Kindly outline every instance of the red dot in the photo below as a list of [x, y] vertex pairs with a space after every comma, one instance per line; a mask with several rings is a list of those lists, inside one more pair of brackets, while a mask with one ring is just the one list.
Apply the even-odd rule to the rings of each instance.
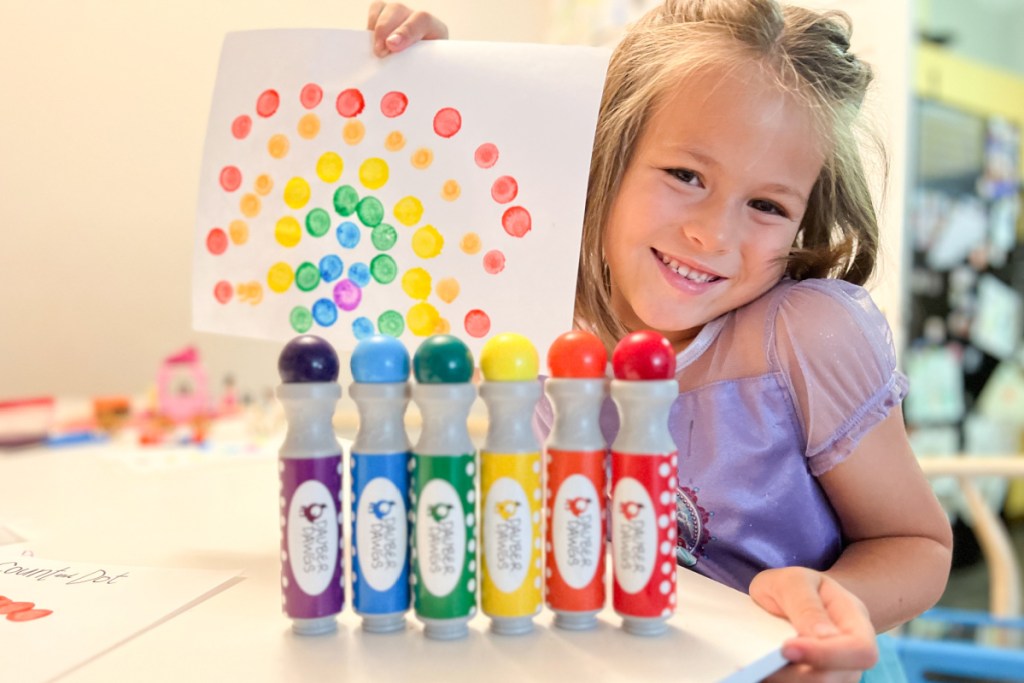
[[490, 330], [491, 322], [488, 315], [484, 311], [477, 309], [473, 309], [466, 314], [464, 322], [464, 326], [467, 333], [472, 337], [481, 338], [487, 335]]
[[501, 176], [493, 182], [491, 191], [492, 197], [496, 202], [503, 204], [510, 202], [517, 196], [518, 190], [518, 186], [516, 180], [510, 176]]
[[660, 333], [650, 330], [644, 330], [629, 334], [616, 345], [612, 355], [613, 370], [616, 378], [622, 380], [660, 380], [671, 379], [675, 373], [675, 353], [669, 341]]
[[252, 119], [246, 115], [240, 115], [232, 122], [231, 129], [232, 135], [237, 139], [243, 139], [247, 137], [251, 130], [252, 126]]
[[484, 143], [477, 148], [474, 156], [476, 164], [481, 168], [491, 168], [497, 162], [499, 155], [498, 148], [492, 143]]
[[242, 176], [240, 171], [236, 166], [224, 166], [220, 173], [219, 180], [220, 184], [225, 191], [232, 192], [236, 190], [240, 187], [242, 180]]
[[339, 114], [345, 117], [354, 117], [360, 114], [363, 110], [365, 106], [365, 101], [361, 92], [357, 89], [346, 89], [339, 94], [336, 101], [336, 107]]
[[453, 108], [443, 108], [435, 114], [433, 125], [436, 134], [445, 138], [451, 138], [460, 130], [462, 121], [460, 112]]
[[258, 115], [265, 118], [272, 116], [277, 110], [279, 106], [280, 100], [279, 94], [274, 89], [269, 89], [260, 94], [257, 100], [256, 109]]
[[497, 274], [504, 270], [506, 262], [505, 255], [499, 250], [491, 250], [486, 253], [483, 258], [483, 263], [485, 271], [490, 274]]
[[513, 206], [506, 210], [502, 217], [502, 224], [506, 232], [513, 237], [522, 237], [531, 230], [532, 226], [531, 216], [527, 210], [520, 206]]
[[307, 109], [312, 109], [319, 105], [322, 99], [323, 93], [321, 87], [313, 83], [309, 83], [304, 86], [300, 93], [300, 103]]
[[220, 228], [212, 228], [207, 236], [206, 243], [209, 252], [214, 255], [219, 255], [224, 253], [228, 246], [228, 237], [224, 230]]
[[573, 330], [559, 336], [548, 350], [548, 364], [552, 377], [565, 378], [605, 378], [607, 360], [607, 352], [601, 341], [592, 333], [582, 330]]
[[382, 114], [387, 117], [392, 118], [399, 116], [404, 113], [408, 104], [408, 100], [405, 94], [397, 91], [393, 91], [386, 94], [382, 97], [380, 106]]
[[214, 291], [214, 295], [218, 302], [225, 304], [229, 302], [233, 295], [233, 287], [229, 282], [222, 280], [215, 285]]

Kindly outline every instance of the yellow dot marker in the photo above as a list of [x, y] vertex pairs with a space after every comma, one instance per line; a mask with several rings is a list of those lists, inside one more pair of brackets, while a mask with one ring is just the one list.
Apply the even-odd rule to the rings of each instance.
[[268, 270], [267, 282], [270, 289], [277, 293], [282, 293], [288, 290], [292, 283], [294, 278], [294, 274], [291, 267], [287, 264], [283, 262], [277, 262]]
[[421, 258], [427, 259], [435, 257], [439, 255], [443, 249], [444, 241], [443, 237], [437, 229], [431, 225], [426, 225], [417, 230], [414, 234], [411, 242], [414, 253]]
[[480, 357], [480, 368], [485, 379], [489, 381], [527, 381], [536, 379], [539, 365], [538, 354], [533, 344], [523, 335], [512, 333], [502, 333], [491, 338], [483, 347]]
[[423, 213], [423, 206], [418, 198], [411, 196], [406, 196], [398, 201], [395, 206], [393, 212], [397, 220], [404, 225], [411, 227], [419, 222]]
[[411, 307], [407, 315], [407, 323], [410, 330], [414, 335], [424, 337], [434, 334], [440, 319], [438, 311], [430, 303], [422, 302]]
[[364, 187], [373, 190], [379, 189], [386, 184], [389, 176], [389, 168], [386, 162], [382, 159], [374, 157], [365, 160], [360, 167], [359, 174], [360, 180]]
[[417, 300], [424, 300], [430, 295], [432, 284], [432, 279], [429, 273], [422, 268], [414, 268], [409, 270], [403, 275], [401, 283], [403, 291], [411, 298]]
[[296, 210], [305, 206], [308, 202], [310, 198], [311, 192], [309, 184], [304, 178], [298, 177], [293, 177], [287, 183], [284, 190], [284, 202], [291, 208]]
[[275, 238], [278, 243], [285, 247], [293, 247], [297, 245], [301, 239], [302, 229], [298, 220], [291, 216], [286, 216], [279, 219], [275, 227]]
[[338, 181], [342, 173], [344, 165], [341, 156], [334, 152], [324, 152], [317, 161], [316, 172], [319, 178], [326, 183], [333, 183]]

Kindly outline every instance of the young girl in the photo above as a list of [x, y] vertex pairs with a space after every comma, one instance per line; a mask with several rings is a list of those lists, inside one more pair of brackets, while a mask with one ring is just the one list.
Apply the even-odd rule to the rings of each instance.
[[[862, 286], [874, 270], [878, 229], [854, 132], [855, 119], [871, 78], [870, 69], [849, 52], [849, 21], [841, 14], [780, 7], [772, 0], [667, 0], [632, 27], [611, 57], [594, 145], [576, 300], [577, 324], [598, 334], [609, 347], [631, 330], [656, 329], [676, 347], [680, 394], [673, 407], [670, 426], [679, 452], [679, 562], [749, 594], [767, 610], [790, 620], [799, 634], [782, 648], [791, 663], [777, 679], [854, 680], [879, 657], [874, 636], [917, 615], [940, 598], [949, 572], [951, 539], [950, 528], [908, 445], [900, 407], [907, 381], [897, 368], [889, 328]], [[421, 39], [447, 37], [446, 27], [432, 16], [379, 1], [369, 11], [376, 52], [383, 57]], [[619, 425], [610, 403], [602, 419], [609, 444]], [[550, 406], [543, 405], [538, 419], [550, 427]]]

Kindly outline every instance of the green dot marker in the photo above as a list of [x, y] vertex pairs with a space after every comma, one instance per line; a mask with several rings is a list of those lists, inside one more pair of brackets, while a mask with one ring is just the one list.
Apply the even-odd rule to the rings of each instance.
[[290, 322], [294, 330], [299, 334], [303, 334], [311, 329], [313, 321], [312, 315], [309, 309], [303, 306], [295, 306], [290, 313]]
[[451, 335], [440, 334], [429, 337], [418, 348], [413, 359], [414, 374], [418, 382], [425, 384], [441, 384], [466, 383], [471, 380], [474, 368], [474, 360], [471, 352], [464, 342]]
[[358, 217], [364, 226], [372, 228], [378, 226], [382, 221], [385, 213], [383, 205], [376, 197], [368, 196], [359, 201], [355, 209]]
[[333, 200], [335, 210], [342, 216], [349, 216], [353, 214], [359, 201], [358, 193], [351, 185], [345, 185], [338, 188], [334, 195]]
[[330, 230], [331, 224], [331, 218], [327, 211], [321, 208], [316, 208], [309, 212], [306, 217], [305, 222], [307, 231], [311, 236], [319, 238], [326, 234]]
[[370, 267], [369, 266], [371, 275], [378, 283], [387, 284], [391, 282], [396, 278], [398, 271], [398, 267], [393, 258], [386, 254], [380, 254], [371, 260]]
[[398, 236], [396, 229], [390, 225], [385, 223], [381, 223], [374, 227], [371, 233], [371, 240], [375, 248], [380, 251], [388, 251], [394, 246], [397, 240]]
[[321, 278], [319, 268], [315, 265], [309, 262], [304, 262], [296, 269], [295, 282], [297, 287], [302, 291], [307, 292], [316, 288], [319, 284]]

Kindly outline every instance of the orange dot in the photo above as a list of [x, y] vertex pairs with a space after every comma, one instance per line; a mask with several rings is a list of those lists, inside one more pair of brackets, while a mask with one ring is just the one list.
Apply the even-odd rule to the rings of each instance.
[[243, 215], [249, 218], [252, 218], [258, 215], [260, 211], [261, 205], [260, 199], [255, 194], [247, 193], [242, 198], [240, 202], [240, 210]]
[[248, 224], [240, 219], [236, 219], [230, 223], [228, 232], [231, 240], [235, 245], [241, 245], [247, 242], [249, 235], [249, 231]]
[[482, 241], [478, 234], [473, 232], [469, 232], [464, 235], [460, 241], [460, 247], [463, 252], [469, 255], [473, 255], [478, 253], [482, 247]]
[[385, 148], [390, 151], [395, 152], [399, 151], [404, 148], [406, 141], [405, 136], [399, 131], [393, 131], [388, 134], [385, 140]]
[[290, 147], [290, 143], [287, 137], [282, 134], [275, 134], [269, 139], [267, 147], [269, 153], [271, 157], [278, 159], [284, 158], [288, 153]]
[[316, 137], [320, 130], [320, 121], [318, 116], [313, 113], [308, 113], [301, 118], [298, 123], [297, 131], [300, 136], [305, 139], [312, 139]]
[[437, 282], [435, 287], [438, 297], [446, 303], [452, 303], [458, 296], [460, 292], [460, 286], [458, 281], [454, 278], [443, 278]]
[[342, 132], [343, 140], [350, 145], [354, 145], [361, 142], [365, 135], [365, 126], [359, 119], [349, 119], [345, 125]]
[[256, 179], [254, 188], [257, 193], [264, 196], [268, 195], [273, 190], [273, 179], [267, 174], [261, 174]]
[[449, 201], [454, 201], [461, 195], [461, 188], [458, 182], [453, 179], [449, 179], [443, 184], [441, 195], [442, 199]]
[[435, 334], [449, 334], [451, 330], [451, 326], [449, 321], [444, 318], [439, 318], [436, 325], [435, 330]]
[[427, 148], [421, 148], [412, 154], [411, 161], [413, 167], [422, 170], [428, 168], [431, 164], [433, 160], [433, 152]]

